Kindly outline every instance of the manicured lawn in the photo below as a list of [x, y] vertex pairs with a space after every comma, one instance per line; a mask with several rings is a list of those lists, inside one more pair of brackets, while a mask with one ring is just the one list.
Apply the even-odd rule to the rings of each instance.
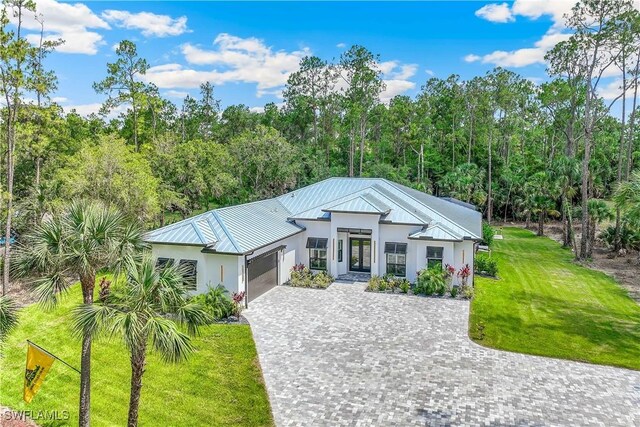
[[[194, 341], [197, 350], [187, 362], [175, 365], [163, 364], [154, 354], [149, 359], [144, 379], [140, 412], [140, 425], [185, 426], [272, 426], [273, 422], [270, 408], [250, 328], [245, 325], [215, 325], [204, 328], [201, 336]], [[55, 362], [39, 393], [29, 406], [22, 401], [22, 393], [26, 346], [25, 340], [29, 339], [79, 368], [80, 342], [70, 334], [70, 310], [80, 299], [77, 286], [57, 310], [46, 312], [36, 305], [25, 308], [22, 312], [18, 329], [12, 333], [4, 349], [5, 357], [0, 359], [0, 404], [18, 410], [70, 411], [69, 425], [77, 425], [79, 375], [59, 362]], [[92, 394], [91, 417], [93, 426], [126, 425], [129, 393], [130, 367], [126, 349], [118, 342], [107, 342], [103, 339], [94, 343], [92, 351]], [[66, 425], [57, 423], [42, 425]]]
[[482, 345], [512, 351], [625, 367], [640, 370], [640, 308], [613, 279], [603, 273], [574, 264], [572, 253], [550, 239], [536, 236], [531, 232], [517, 228], [504, 228], [504, 240], [494, 242], [493, 255], [498, 260], [500, 280], [476, 278], [476, 294], [471, 306], [470, 327], [470, 337]]

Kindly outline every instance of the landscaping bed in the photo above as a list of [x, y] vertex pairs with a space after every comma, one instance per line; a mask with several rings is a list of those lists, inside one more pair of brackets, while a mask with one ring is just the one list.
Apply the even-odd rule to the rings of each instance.
[[296, 264], [291, 270], [290, 279], [284, 283], [285, 286], [318, 289], [326, 289], [336, 279], [324, 271], [320, 271], [314, 274], [310, 269], [302, 264]]

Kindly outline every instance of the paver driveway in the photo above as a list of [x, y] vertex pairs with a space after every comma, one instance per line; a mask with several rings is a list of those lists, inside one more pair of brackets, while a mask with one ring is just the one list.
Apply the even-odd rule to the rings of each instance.
[[640, 426], [640, 372], [506, 352], [483, 348], [470, 341], [467, 336], [469, 303], [464, 301], [412, 297], [363, 292], [362, 284], [333, 284], [328, 290], [319, 290], [278, 287], [254, 301], [245, 313], [251, 324], [276, 422], [279, 426], [300, 425], [567, 425]]

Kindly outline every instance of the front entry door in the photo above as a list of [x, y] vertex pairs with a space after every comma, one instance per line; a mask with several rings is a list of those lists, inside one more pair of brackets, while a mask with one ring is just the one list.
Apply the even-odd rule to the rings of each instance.
[[350, 238], [350, 271], [367, 272], [371, 272], [371, 240], [362, 238]]

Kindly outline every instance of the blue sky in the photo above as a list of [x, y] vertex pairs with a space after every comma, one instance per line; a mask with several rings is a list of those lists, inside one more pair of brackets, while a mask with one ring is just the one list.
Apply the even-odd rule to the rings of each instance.
[[48, 59], [48, 65], [59, 74], [59, 89], [54, 98], [67, 108], [76, 107], [80, 113], [95, 111], [102, 98], [94, 93], [90, 84], [105, 77], [106, 63], [115, 59], [113, 46], [125, 38], [137, 43], [140, 55], [146, 58], [152, 67], [146, 78], [160, 87], [161, 92], [176, 102], [187, 93], [197, 94], [197, 84], [210, 79], [215, 86], [217, 96], [224, 106], [239, 103], [258, 108], [268, 102], [281, 102], [280, 93], [289, 73], [294, 71], [302, 55], [313, 54], [329, 60], [336, 58], [352, 44], [361, 44], [380, 56], [380, 65], [388, 85], [382, 101], [398, 94], [414, 95], [431, 75], [444, 78], [455, 72], [464, 79], [483, 74], [497, 65], [504, 66], [536, 81], [546, 78], [544, 52], [568, 35], [560, 17], [571, 7], [571, 0], [517, 0], [513, 2], [448, 1], [400, 2], [273, 2], [175, 2], [167, 1], [113, 2], [93, 1], [84, 3], [38, 0], [39, 10], [43, 13], [48, 37], [63, 37], [68, 42]]

